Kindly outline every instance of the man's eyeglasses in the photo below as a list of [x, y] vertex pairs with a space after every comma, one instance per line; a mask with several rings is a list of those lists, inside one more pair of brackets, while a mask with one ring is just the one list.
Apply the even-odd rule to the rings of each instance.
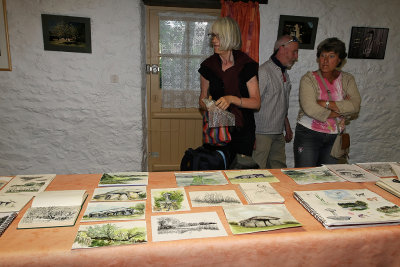
[[282, 44], [281, 46], [284, 46], [292, 42], [298, 42], [299, 44], [299, 41], [297, 37], [295, 36], [291, 36], [291, 39], [288, 41]]
[[219, 34], [211, 33], [209, 33], [208, 35], [212, 40], [215, 36], [218, 40], [219, 38]]

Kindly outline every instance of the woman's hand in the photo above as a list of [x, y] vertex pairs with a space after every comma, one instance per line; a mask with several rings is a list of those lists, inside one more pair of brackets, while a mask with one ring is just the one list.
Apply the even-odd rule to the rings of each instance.
[[321, 106], [335, 112], [339, 112], [339, 110], [335, 102], [336, 101], [329, 101], [329, 105], [330, 106], [326, 107], [326, 100], [317, 100], [317, 103]]
[[224, 96], [218, 99], [215, 103], [218, 108], [225, 110], [229, 107], [232, 102], [233, 104], [234, 98], [238, 98], [237, 97], [230, 95], [226, 95], [228, 96]]

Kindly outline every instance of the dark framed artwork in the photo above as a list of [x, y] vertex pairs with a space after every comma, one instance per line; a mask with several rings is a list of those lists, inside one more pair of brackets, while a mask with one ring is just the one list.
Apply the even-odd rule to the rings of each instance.
[[6, 7], [6, 0], [0, 0], [0, 71], [10, 71], [12, 70], [11, 61], [10, 48], [8, 32], [7, 16]]
[[90, 18], [78, 17], [65, 16], [42, 14], [42, 23], [44, 47], [45, 50], [58, 51], [72, 52], [91, 53], [91, 35]]
[[292, 16], [286, 15], [280, 15], [280, 18], [278, 32], [278, 37], [285, 34], [295, 36], [299, 39], [299, 49], [314, 49], [315, 40], [317, 31], [318, 23], [318, 18], [316, 17]]
[[389, 29], [387, 28], [358, 27], [352, 27], [349, 49], [348, 57], [351, 58], [377, 59], [384, 59], [387, 41]]

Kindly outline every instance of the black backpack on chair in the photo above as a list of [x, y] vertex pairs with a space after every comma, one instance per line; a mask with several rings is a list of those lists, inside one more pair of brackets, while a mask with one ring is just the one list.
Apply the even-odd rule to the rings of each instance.
[[229, 157], [226, 156], [223, 150], [215, 149], [211, 149], [207, 146], [201, 146], [195, 149], [190, 148], [186, 150], [184, 155], [181, 161], [180, 170], [183, 171], [209, 170], [224, 170], [228, 168], [229, 164]]

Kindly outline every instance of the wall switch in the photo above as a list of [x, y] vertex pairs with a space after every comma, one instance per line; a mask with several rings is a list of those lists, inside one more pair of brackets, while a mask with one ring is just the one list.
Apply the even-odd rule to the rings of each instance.
[[119, 83], [119, 76], [116, 74], [112, 74], [110, 77], [111, 84], [112, 83]]

